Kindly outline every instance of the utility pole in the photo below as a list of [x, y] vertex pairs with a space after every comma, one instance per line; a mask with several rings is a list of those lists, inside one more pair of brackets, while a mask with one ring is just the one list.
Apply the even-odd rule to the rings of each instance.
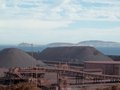
[[31, 54], [33, 58], [33, 44], [31, 44]]
[[[35, 74], [34, 81], [35, 79], [36, 90], [37, 90], [37, 82], [38, 84], [37, 79], [37, 59], [35, 62]], [[33, 46], [35, 45], [31, 44], [31, 56], [34, 57], [34, 51]], [[34, 65], [33, 64], [33, 66], [34, 66]], [[34, 74], [34, 71], [33, 72]]]

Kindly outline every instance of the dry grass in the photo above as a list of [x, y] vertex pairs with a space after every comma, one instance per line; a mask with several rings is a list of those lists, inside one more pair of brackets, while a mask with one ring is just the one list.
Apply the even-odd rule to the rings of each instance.
[[6, 86], [0, 86], [0, 90], [43, 90], [39, 88], [37, 88], [35, 84], [25, 83], [20, 83], [20, 84], [8, 86], [4, 87]]
[[101, 89], [99, 88], [95, 90], [120, 90], [120, 84], [117, 84], [119, 85], [116, 85], [106, 88]]

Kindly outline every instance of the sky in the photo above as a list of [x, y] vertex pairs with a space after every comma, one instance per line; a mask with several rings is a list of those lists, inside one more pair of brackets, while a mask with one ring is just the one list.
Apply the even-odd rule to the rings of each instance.
[[120, 0], [0, 0], [0, 44], [18, 44], [22, 42], [37, 44], [45, 44], [55, 42], [66, 42], [75, 43], [86, 40], [96, 40], [111, 41], [120, 42]]

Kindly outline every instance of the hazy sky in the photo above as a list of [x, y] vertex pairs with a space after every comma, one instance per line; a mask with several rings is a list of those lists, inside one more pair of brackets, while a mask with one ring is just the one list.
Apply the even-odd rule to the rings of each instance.
[[15, 44], [23, 42], [38, 44], [44, 44], [52, 42], [75, 42], [75, 43], [86, 40], [96, 40], [115, 41], [120, 42], [120, 0], [0, 0], [0, 44]]

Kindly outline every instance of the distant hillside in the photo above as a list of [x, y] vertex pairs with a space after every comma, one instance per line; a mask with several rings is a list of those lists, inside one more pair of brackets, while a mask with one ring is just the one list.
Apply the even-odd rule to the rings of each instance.
[[116, 42], [103, 41], [95, 40], [91, 40], [87, 41], [83, 41], [78, 43], [77, 45], [82, 46], [87, 46], [100, 47], [120, 47], [120, 43]]
[[86, 60], [91, 60], [102, 61], [109, 60], [111, 61], [112, 59], [107, 56], [106, 56], [94, 48], [93, 47], [85, 46], [79, 46], [75, 47], [77, 46], [74, 46], [70, 47], [56, 47], [48, 48], [42, 51], [39, 55], [39, 59], [43, 60], [54, 61], [61, 61], [66, 62], [77, 63], [81, 63]]
[[29, 47], [27, 46], [31, 47], [32, 45], [33, 44], [25, 43], [24, 42], [17, 45], [20, 47]]
[[116, 42], [115, 42], [110, 41], [112, 42], [108, 41], [92, 40], [87, 40], [89, 41], [84, 41], [77, 43], [64, 43], [60, 42], [47, 44], [46, 46], [49, 47], [55, 47], [68, 46], [87, 46], [100, 47], [120, 47], [120, 43]]
[[55, 42], [57, 43], [52, 43], [45, 45], [48, 47], [55, 47], [68, 46], [74, 46], [76, 44], [71, 43], [67, 43], [57, 42], [59, 43]]

